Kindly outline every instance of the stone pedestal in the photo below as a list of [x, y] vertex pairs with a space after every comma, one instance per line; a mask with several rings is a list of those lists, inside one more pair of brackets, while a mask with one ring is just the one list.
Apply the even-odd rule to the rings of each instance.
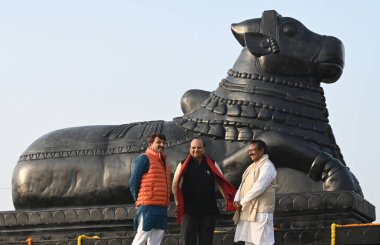
[[370, 203], [354, 192], [314, 192], [312, 193], [305, 193], [283, 194], [276, 195], [276, 204], [274, 224], [278, 229], [299, 228], [318, 228], [329, 227], [333, 223], [341, 224], [364, 223], [368, 223], [373, 222], [376, 218], [375, 207]]
[[[78, 236], [85, 234], [90, 236], [97, 235], [101, 239], [91, 240], [83, 240], [81, 244], [112, 245], [122, 245], [131, 244], [134, 235], [133, 224], [133, 218], [135, 214], [135, 207], [130, 205], [122, 206], [80, 207], [47, 209], [41, 210], [24, 210], [0, 212], [0, 244], [26, 244], [25, 240], [31, 236], [33, 244], [56, 245], [76, 245]], [[375, 210], [374, 206], [353, 192], [317, 192], [313, 193], [283, 194], [276, 196], [276, 210], [274, 219], [276, 244], [330, 244], [331, 240], [331, 223], [345, 224], [358, 223], [367, 223], [375, 220]], [[380, 244], [380, 226], [364, 227], [342, 228], [337, 229], [337, 244]], [[232, 221], [232, 214], [223, 212], [218, 218], [214, 239], [214, 244], [223, 245], [233, 244], [234, 228]], [[175, 222], [175, 210], [173, 204], [169, 209], [169, 226], [162, 244], [178, 245], [182, 242], [179, 233], [179, 227]], [[224, 201], [219, 201], [219, 207], [223, 211]]]
[[[274, 220], [276, 244], [331, 244], [331, 223], [342, 224], [360, 224], [373, 222], [376, 218], [375, 207], [370, 203], [354, 192], [314, 192], [312, 193], [305, 193], [283, 194], [276, 195], [276, 208]], [[362, 227], [356, 227], [338, 228], [336, 231], [336, 240], [337, 244], [380, 244], [380, 226], [366, 226]]]

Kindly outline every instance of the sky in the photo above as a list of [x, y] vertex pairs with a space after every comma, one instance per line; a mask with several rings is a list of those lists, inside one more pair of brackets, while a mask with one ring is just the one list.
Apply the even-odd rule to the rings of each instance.
[[313, 1], [278, 0], [222, 1], [139, 1], [135, 0], [41, 1], [13, 0], [0, 2], [0, 134], [2, 138], [0, 142], [0, 211], [14, 210], [11, 193], [12, 173], [19, 157], [34, 140], [51, 131], [75, 126], [98, 125], [114, 125], [151, 120], [170, 120], [181, 115], [180, 100], [183, 93], [190, 89], [215, 90], [240, 53], [241, 47], [230, 31], [230, 25], [247, 19], [260, 18], [264, 10], [276, 10], [279, 14], [297, 19], [314, 32], [339, 38], [345, 45], [345, 66], [342, 77], [334, 84], [323, 84], [329, 112], [329, 118], [336, 140], [342, 151], [345, 161], [360, 182], [366, 199], [380, 209], [380, 196], [377, 189], [380, 170], [380, 162], [377, 155], [377, 141], [380, 137], [379, 91], [380, 87], [377, 74], [380, 52], [378, 46], [379, 35], [376, 17], [379, 13], [380, 1], [327, 0]]

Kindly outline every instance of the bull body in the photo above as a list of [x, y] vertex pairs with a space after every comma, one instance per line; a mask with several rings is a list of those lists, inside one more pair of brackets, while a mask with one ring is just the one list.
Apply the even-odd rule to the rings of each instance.
[[[359, 183], [346, 166], [329, 124], [324, 94], [321, 83], [331, 83], [337, 81], [342, 73], [344, 65], [344, 46], [336, 37], [318, 35], [310, 31], [300, 22], [292, 18], [280, 16], [276, 11], [265, 11], [262, 17], [231, 25], [232, 32], [243, 48], [239, 57], [215, 91], [190, 90], [183, 95], [181, 105], [184, 115], [176, 118], [172, 121], [154, 121], [133, 123], [114, 126], [89, 126], [61, 129], [47, 134], [36, 140], [21, 156], [14, 170], [12, 183], [13, 191], [13, 201], [16, 209], [49, 207], [132, 203], [133, 199], [129, 191], [128, 181], [133, 170], [135, 158], [145, 150], [147, 137], [154, 133], [164, 133], [167, 138], [166, 153], [173, 172], [177, 163], [186, 157], [190, 140], [195, 136], [201, 136], [206, 144], [207, 154], [219, 163], [226, 177], [237, 187], [240, 183], [242, 173], [249, 164], [247, 142], [253, 139], [263, 139], [267, 144], [270, 157], [278, 169], [289, 169], [279, 181], [280, 189], [285, 192], [298, 192], [294, 187], [312, 180], [320, 184], [305, 191], [319, 190], [332, 191], [352, 190], [362, 195]], [[300, 174], [311, 179], [297, 177]]]

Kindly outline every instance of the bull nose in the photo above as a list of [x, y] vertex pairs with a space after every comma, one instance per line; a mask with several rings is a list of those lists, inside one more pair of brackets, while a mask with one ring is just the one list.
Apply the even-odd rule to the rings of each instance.
[[343, 71], [344, 65], [344, 46], [342, 42], [338, 39], [334, 37], [329, 36], [325, 36], [323, 41], [323, 45], [315, 61], [318, 66], [318, 77], [322, 79], [323, 82], [328, 83], [332, 83], [338, 80], [341, 75]]
[[339, 66], [344, 67], [344, 46], [342, 42], [337, 38], [330, 36], [325, 36], [324, 39], [322, 48], [319, 53], [316, 60], [317, 63], [331, 63]]

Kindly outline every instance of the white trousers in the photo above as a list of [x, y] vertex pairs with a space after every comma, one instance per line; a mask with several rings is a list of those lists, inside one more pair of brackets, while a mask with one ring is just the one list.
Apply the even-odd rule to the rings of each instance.
[[149, 231], [144, 231], [143, 228], [143, 216], [141, 213], [139, 220], [139, 222], [137, 232], [131, 245], [145, 245], [147, 241], [147, 245], [160, 245], [162, 240], [164, 236], [165, 231], [163, 230], [157, 229], [153, 229]]

